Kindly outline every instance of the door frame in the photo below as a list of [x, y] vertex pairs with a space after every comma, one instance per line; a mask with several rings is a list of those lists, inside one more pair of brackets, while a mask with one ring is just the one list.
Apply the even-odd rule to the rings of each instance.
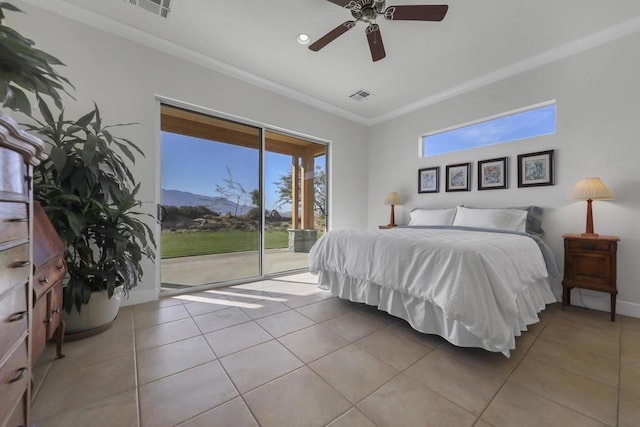
[[[204, 107], [160, 95], [155, 95], [155, 115], [156, 119], [155, 130], [156, 149], [155, 164], [155, 197], [154, 218], [156, 219], [154, 228], [157, 246], [155, 260], [155, 289], [156, 299], [162, 296], [171, 296], [178, 295], [193, 291], [205, 290], [251, 282], [308, 271], [308, 268], [299, 269], [276, 273], [264, 274], [265, 220], [265, 211], [264, 207], [265, 199], [264, 188], [265, 154], [265, 132], [274, 132], [305, 140], [325, 146], [326, 166], [326, 176], [328, 192], [326, 200], [326, 210], [327, 214], [325, 228], [329, 231], [331, 222], [330, 205], [332, 189], [330, 176], [331, 164], [331, 141], [299, 132], [287, 129], [235, 115]], [[231, 121], [261, 129], [260, 170], [260, 184], [261, 206], [259, 258], [259, 275], [247, 278], [230, 280], [206, 285], [195, 286], [186, 290], [180, 289], [165, 291], [161, 291], [161, 226], [158, 216], [158, 208], [161, 202], [161, 192], [162, 176], [161, 163], [162, 159], [161, 138], [161, 104]]]

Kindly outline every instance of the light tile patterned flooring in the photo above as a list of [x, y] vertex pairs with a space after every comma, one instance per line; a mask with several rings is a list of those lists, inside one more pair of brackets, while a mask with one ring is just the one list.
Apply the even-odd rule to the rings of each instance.
[[52, 361], [53, 353], [49, 347], [34, 371], [36, 394], [32, 417], [37, 426], [271, 426], [473, 426], [640, 426], [640, 319], [621, 316], [613, 324], [606, 313], [570, 307], [562, 312], [556, 303], [542, 313], [541, 321], [517, 339], [517, 347], [510, 358], [477, 349], [458, 348], [437, 337], [416, 333], [405, 322], [369, 307], [340, 300], [315, 287], [312, 275], [304, 274], [176, 297], [122, 309], [113, 328], [98, 336], [65, 344], [66, 358]]

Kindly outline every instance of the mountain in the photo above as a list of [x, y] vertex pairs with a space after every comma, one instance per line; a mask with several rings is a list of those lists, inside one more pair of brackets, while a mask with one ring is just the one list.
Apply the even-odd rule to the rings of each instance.
[[214, 211], [222, 215], [229, 213], [236, 214], [236, 205], [237, 207], [237, 215], [245, 215], [251, 208], [251, 206], [243, 205], [239, 205], [222, 197], [212, 197], [183, 191], [164, 189], [163, 187], [161, 195], [162, 205], [175, 206], [205, 206]]

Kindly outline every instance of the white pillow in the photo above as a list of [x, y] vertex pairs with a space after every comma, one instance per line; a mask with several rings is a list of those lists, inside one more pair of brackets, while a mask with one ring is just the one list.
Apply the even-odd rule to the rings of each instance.
[[461, 207], [457, 207], [455, 218], [453, 224], [455, 226], [460, 226], [497, 229], [521, 232], [525, 232], [526, 226], [527, 211], [512, 209], [473, 209]]
[[427, 226], [452, 225], [453, 223], [456, 212], [456, 208], [451, 208], [447, 209], [415, 209], [410, 212], [410, 221], [408, 225]]

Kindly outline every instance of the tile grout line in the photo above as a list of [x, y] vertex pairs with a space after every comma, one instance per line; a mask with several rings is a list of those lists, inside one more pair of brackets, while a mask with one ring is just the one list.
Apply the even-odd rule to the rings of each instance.
[[620, 425], [620, 417], [621, 395], [621, 385], [622, 357], [622, 353], [623, 349], [622, 347], [622, 343], [623, 329], [621, 324], [620, 329], [619, 339], [618, 346], [619, 344], [618, 359], [618, 376], [617, 374], [618, 382], [617, 392], [616, 413], [616, 426]]
[[[607, 423], [590, 415], [586, 414], [579, 410], [566, 405], [567, 404], [550, 399], [534, 390], [531, 389], [520, 383], [516, 383], [516, 385], [536, 395], [544, 400], [568, 409], [571, 411], [602, 424], [607, 424]], [[604, 386], [613, 387], [600, 381], [555, 365], [551, 363], [535, 358], [532, 358], [537, 362], [550, 366], [598, 383]], [[527, 351], [518, 364], [522, 363], [530, 350], [541, 335], [544, 329], [546, 329], [552, 319], [548, 322]], [[509, 375], [507, 379], [509, 379], [515, 370], [515, 368]], [[618, 412], [616, 409], [616, 420], [618, 416]], [[574, 346], [570, 346], [575, 348]]]
[[[194, 319], [190, 312], [188, 312], [192, 320], [200, 332], [201, 336], [205, 341], [207, 345], [215, 356], [215, 360], [218, 364], [236, 391], [237, 395], [232, 398], [213, 407], [207, 409], [202, 412], [195, 415], [185, 420], [182, 420], [179, 424], [183, 423], [187, 421], [195, 418], [205, 413], [220, 407], [225, 404], [234, 400], [239, 397], [253, 418], [257, 425], [260, 425], [255, 415], [246, 402], [243, 395], [220, 360], [221, 359], [217, 354], [209, 342], [206, 338], [200, 327]], [[250, 322], [243, 322], [239, 324], [245, 324]], [[253, 320], [249, 320], [255, 323]], [[237, 324], [232, 326], [238, 326]]]
[[142, 427], [142, 415], [140, 395], [140, 387], [138, 375], [137, 351], [136, 344], [136, 337], [135, 320], [134, 311], [132, 308], [131, 313], [131, 321], [133, 345], [134, 371], [135, 388], [136, 398], [137, 406], [136, 404], [137, 411], [137, 415], [138, 427]]

